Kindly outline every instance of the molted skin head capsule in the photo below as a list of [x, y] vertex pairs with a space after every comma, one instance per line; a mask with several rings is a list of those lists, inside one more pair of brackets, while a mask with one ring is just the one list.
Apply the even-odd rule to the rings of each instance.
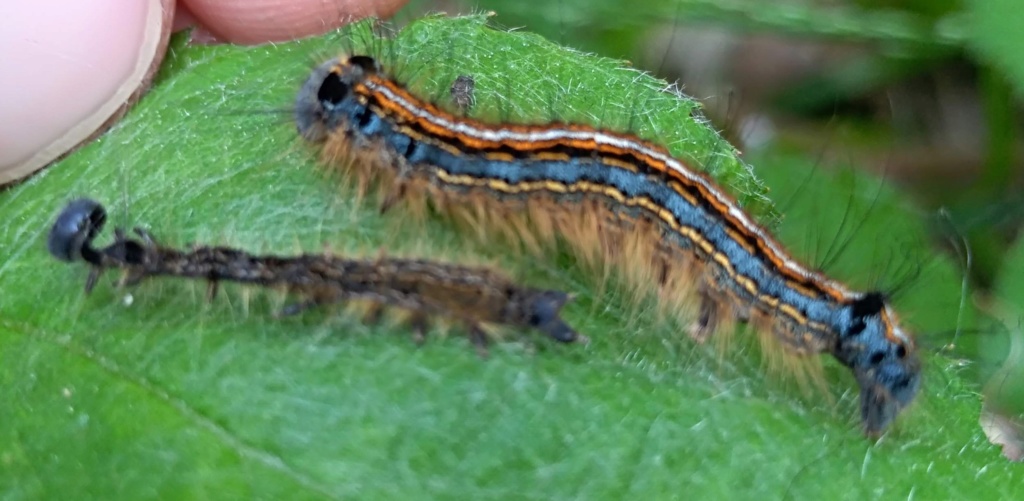
[[58, 216], [48, 235], [47, 246], [50, 253], [57, 259], [67, 262], [72, 262], [85, 257], [83, 253], [89, 253], [91, 240], [97, 235], [104, 225], [106, 218], [106, 210], [97, 202], [90, 199], [78, 199], [69, 203]]

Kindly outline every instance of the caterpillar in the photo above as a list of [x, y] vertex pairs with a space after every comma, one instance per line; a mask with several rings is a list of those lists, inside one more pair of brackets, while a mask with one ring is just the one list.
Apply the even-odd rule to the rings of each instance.
[[[294, 115], [299, 136], [319, 149], [324, 162], [356, 174], [362, 188], [375, 183], [382, 191], [381, 211], [402, 203], [417, 211], [429, 206], [471, 223], [478, 232], [507, 235], [524, 243], [564, 241], [584, 260], [617, 267], [631, 283], [641, 289], [653, 285], [661, 308], [680, 318], [695, 317], [687, 330], [699, 342], [734, 322], [748, 323], [778, 339], [787, 350], [799, 355], [829, 354], [852, 371], [860, 387], [860, 418], [867, 435], [879, 436], [914, 398], [920, 386], [921, 365], [912, 336], [903, 327], [882, 291], [856, 292], [797, 261], [727, 193], [712, 180], [654, 143], [626, 134], [575, 123], [515, 124], [488, 122], [454, 115], [417, 96], [391, 77], [372, 55], [350, 54], [324, 62], [310, 73], [295, 98]], [[696, 302], [695, 316], [685, 306]]]
[[492, 324], [535, 329], [562, 343], [587, 342], [587, 337], [578, 334], [560, 318], [560, 310], [571, 298], [565, 292], [520, 286], [502, 274], [487, 268], [470, 267], [427, 260], [384, 257], [365, 260], [318, 254], [304, 254], [296, 256], [255, 255], [231, 247], [197, 246], [183, 250], [160, 246], [148, 232], [137, 227], [134, 231], [138, 239], [129, 238], [123, 228], [115, 229], [114, 243], [98, 249], [92, 244], [106, 222], [106, 209], [96, 201], [82, 198], [72, 201], [59, 213], [49, 233], [47, 243], [50, 255], [64, 262], [84, 261], [92, 267], [85, 286], [86, 293], [91, 292], [105, 270], [118, 268], [125, 272], [124, 285], [134, 285], [149, 277], [166, 276], [207, 280], [210, 297], [216, 296], [219, 282], [233, 282], [280, 289], [303, 297], [302, 301], [285, 306], [280, 315], [293, 315], [308, 309], [347, 300], [365, 300], [374, 305], [373, 312], [384, 306], [412, 311], [411, 323], [416, 341], [425, 339], [428, 316], [445, 316], [465, 325], [471, 340], [481, 354], [486, 356], [488, 339], [483, 325]]

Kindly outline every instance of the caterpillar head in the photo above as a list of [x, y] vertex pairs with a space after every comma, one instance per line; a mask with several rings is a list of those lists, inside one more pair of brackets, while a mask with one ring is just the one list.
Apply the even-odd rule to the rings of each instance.
[[368, 76], [380, 72], [379, 64], [372, 57], [355, 55], [331, 60], [315, 68], [303, 85], [296, 98], [294, 114], [298, 132], [306, 140], [314, 143], [323, 142], [331, 132], [358, 117], [349, 116], [354, 113], [365, 113], [365, 107], [357, 106], [357, 98], [352, 87]]

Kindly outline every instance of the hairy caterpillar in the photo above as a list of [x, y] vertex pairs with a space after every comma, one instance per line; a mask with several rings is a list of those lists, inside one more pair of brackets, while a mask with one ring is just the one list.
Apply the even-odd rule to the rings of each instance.
[[646, 287], [655, 282], [660, 305], [684, 318], [681, 305], [696, 298], [697, 314], [688, 334], [701, 341], [729, 321], [749, 322], [771, 334], [792, 352], [802, 355], [828, 353], [853, 371], [861, 390], [861, 419], [869, 435], [880, 434], [914, 398], [920, 385], [920, 364], [912, 337], [903, 328], [881, 292], [857, 292], [799, 263], [729, 195], [709, 177], [692, 169], [658, 145], [629, 135], [584, 125], [555, 122], [535, 125], [488, 123], [454, 115], [415, 95], [390, 76], [372, 56], [351, 54], [331, 60], [313, 70], [294, 101], [298, 134], [321, 149], [325, 161], [356, 172], [363, 182], [376, 181], [385, 193], [382, 211], [402, 201], [420, 209], [425, 201], [462, 219], [469, 219], [480, 232], [488, 229], [530, 242], [564, 240], [585, 259], [618, 266], [635, 286]]

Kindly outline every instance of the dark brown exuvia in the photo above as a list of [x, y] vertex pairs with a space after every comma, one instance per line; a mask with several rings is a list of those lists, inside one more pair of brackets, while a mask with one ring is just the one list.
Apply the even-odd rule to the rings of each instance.
[[148, 277], [165, 276], [208, 280], [211, 298], [216, 293], [219, 282], [226, 281], [284, 290], [302, 297], [301, 301], [285, 307], [280, 314], [292, 315], [313, 307], [349, 300], [363, 300], [371, 303], [375, 315], [383, 305], [411, 311], [411, 322], [417, 341], [424, 337], [429, 316], [443, 316], [465, 325], [475, 346], [485, 354], [487, 337], [483, 324], [534, 328], [561, 342], [585, 342], [586, 338], [578, 334], [560, 318], [560, 310], [571, 297], [565, 292], [521, 286], [502, 274], [486, 268], [464, 266], [421, 259], [407, 259], [382, 256], [375, 259], [352, 259], [326, 254], [303, 254], [294, 256], [254, 255], [242, 250], [226, 247], [193, 245], [188, 251], [160, 246], [147, 231], [135, 228], [136, 239], [130, 238], [122, 228], [116, 229], [114, 243], [98, 249], [91, 244], [106, 222], [106, 211], [99, 203], [89, 199], [78, 199], [69, 203], [58, 216], [48, 236], [48, 250], [57, 259], [69, 262], [82, 260], [93, 266], [85, 287], [90, 292], [106, 269], [119, 269], [126, 272], [122, 284], [133, 285]]

